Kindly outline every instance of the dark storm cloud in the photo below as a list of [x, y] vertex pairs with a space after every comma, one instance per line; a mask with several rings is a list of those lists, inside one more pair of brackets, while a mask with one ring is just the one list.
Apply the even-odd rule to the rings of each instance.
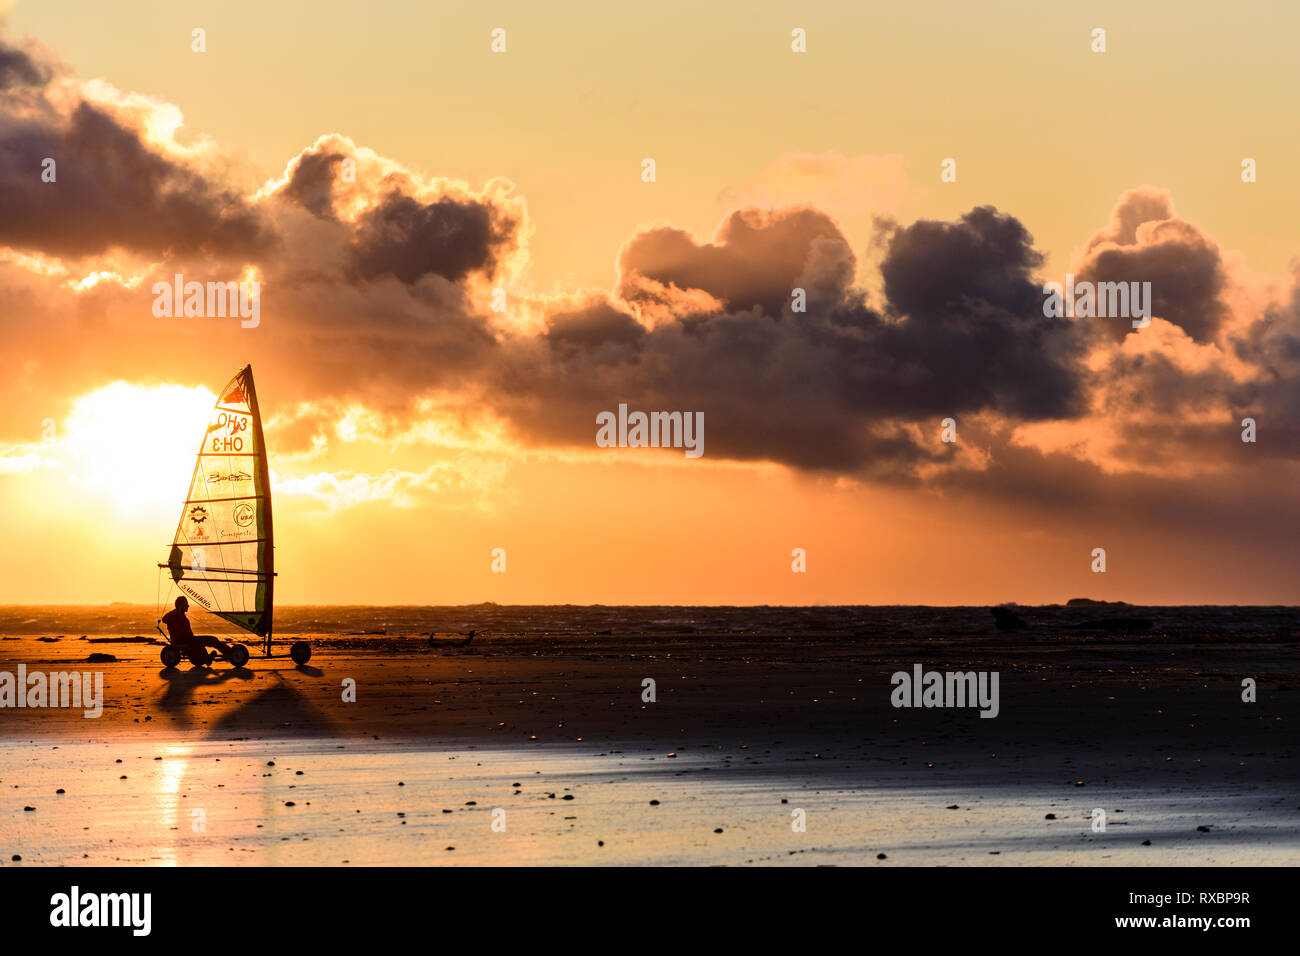
[[[44, 108], [8, 112], [0, 123], [0, 191], [5, 211], [0, 218], [0, 244], [62, 256], [98, 255], [114, 247], [150, 254], [206, 252], [216, 254], [251, 253], [266, 247], [271, 238], [253, 210], [235, 196], [145, 144], [139, 133], [100, 108], [82, 100], [65, 117]], [[55, 160], [56, 182], [41, 180], [45, 159]]]
[[320, 219], [334, 219], [333, 198], [333, 188], [338, 169], [346, 158], [342, 153], [311, 149], [305, 151], [291, 163], [287, 180], [279, 192], [285, 200], [298, 204]]
[[594, 355], [607, 346], [614, 356], [638, 349], [648, 334], [645, 328], [629, 315], [616, 309], [607, 302], [599, 302], [587, 308], [555, 313], [550, 317], [550, 324], [545, 336], [553, 350]]
[[0, 90], [23, 86], [42, 86], [53, 77], [53, 69], [46, 64], [38, 62], [28, 53], [0, 42]]
[[[1230, 311], [1222, 298], [1228, 278], [1217, 244], [1195, 226], [1177, 217], [1167, 193], [1147, 187], [1127, 192], [1116, 206], [1110, 227], [1094, 236], [1087, 246], [1085, 258], [1078, 271], [1078, 279], [1099, 282], [1151, 282], [1151, 313], [1184, 329], [1195, 342], [1213, 342]], [[1110, 323], [1105, 326], [1118, 339], [1135, 332], [1131, 323]]]
[[356, 272], [362, 277], [369, 280], [389, 273], [408, 285], [427, 275], [437, 275], [452, 281], [463, 279], [473, 271], [490, 275], [496, 271], [498, 250], [513, 243], [517, 224], [507, 217], [498, 216], [490, 203], [443, 198], [427, 203], [393, 190], [357, 221], [353, 248]]
[[1236, 414], [1235, 422], [1242, 416], [1254, 417], [1262, 434], [1259, 446], [1261, 453], [1270, 456], [1300, 458], [1300, 271], [1296, 272], [1287, 302], [1266, 310], [1241, 336], [1230, 343], [1235, 357], [1261, 369], [1261, 375], [1247, 381], [1233, 383], [1227, 393]]
[[966, 304], [979, 302], [1007, 313], [1026, 315], [1035, 312], [1041, 317], [1042, 293], [1030, 273], [1042, 263], [1042, 256], [1032, 248], [1032, 238], [1017, 218], [999, 215], [993, 207], [979, 207], [964, 215], [957, 223], [922, 221], [894, 231], [881, 272], [892, 311], [928, 323], [939, 321], [953, 309], [962, 310]]
[[[883, 267], [888, 298], [881, 312], [848, 285], [847, 245], [830, 219], [809, 209], [765, 216], [746, 210], [729, 217], [714, 243], [702, 244], [662, 227], [637, 236], [623, 251], [620, 289], [631, 289], [633, 303], [643, 298], [647, 278], [683, 290], [702, 289], [729, 306], [721, 312], [689, 311], [647, 330], [634, 322], [618, 303], [602, 300], [552, 317], [549, 333], [539, 342], [513, 342], [503, 375], [502, 404], [527, 433], [547, 441], [590, 441], [596, 412], [624, 403], [645, 410], [704, 411], [708, 454], [726, 458], [772, 460], [806, 468], [888, 474], [951, 455], [937, 440], [940, 418], [988, 410], [1027, 419], [1072, 415], [1080, 409], [1076, 362], [1083, 342], [1071, 324], [1041, 316], [1041, 295], [1029, 272], [1039, 260], [1024, 229], [1015, 219], [979, 208], [955, 224], [925, 222], [892, 230]], [[807, 312], [791, 311], [791, 290], [809, 289]], [[919, 445], [903, 423], [921, 424], [925, 434]]]
[[[364, 281], [390, 275], [411, 286], [430, 274], [455, 282], [475, 272], [490, 276], [497, 271], [502, 256], [513, 251], [519, 240], [520, 218], [486, 198], [442, 194], [428, 200], [411, 194], [406, 176], [382, 175], [378, 188], [372, 188], [367, 206], [351, 226], [349, 272]], [[357, 159], [334, 147], [344, 141], [339, 137], [328, 137], [295, 158], [276, 194], [279, 199], [300, 206], [322, 220], [338, 221], [336, 206], [343, 164]], [[353, 165], [351, 181], [356, 184], [357, 170]]]
[[638, 233], [623, 249], [619, 263], [623, 281], [619, 294], [630, 301], [646, 293], [644, 285], [636, 280], [643, 278], [682, 289], [704, 290], [733, 310], [742, 311], [758, 306], [767, 314], [779, 314], [803, 270], [815, 239], [844, 240], [833, 220], [817, 210], [802, 208], [768, 213], [753, 209], [737, 210], [727, 218], [719, 230], [715, 242], [700, 244], [686, 231], [670, 227], [657, 227]]

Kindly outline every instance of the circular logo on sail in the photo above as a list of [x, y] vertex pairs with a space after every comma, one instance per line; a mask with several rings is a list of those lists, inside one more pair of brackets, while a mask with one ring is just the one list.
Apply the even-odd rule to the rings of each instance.
[[253, 507], [244, 501], [235, 506], [233, 510], [233, 520], [240, 528], [245, 528], [252, 524], [255, 519], [255, 511]]

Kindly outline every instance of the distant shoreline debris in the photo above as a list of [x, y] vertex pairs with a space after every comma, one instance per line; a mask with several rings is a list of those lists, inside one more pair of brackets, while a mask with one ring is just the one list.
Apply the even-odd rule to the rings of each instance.
[[1018, 630], [1028, 628], [1028, 624], [1007, 606], [990, 607], [996, 626], [999, 630]]
[[430, 634], [428, 641], [430, 647], [466, 647], [471, 643], [476, 635], [476, 629], [470, 629], [463, 640], [457, 640], [439, 639], [436, 632]]

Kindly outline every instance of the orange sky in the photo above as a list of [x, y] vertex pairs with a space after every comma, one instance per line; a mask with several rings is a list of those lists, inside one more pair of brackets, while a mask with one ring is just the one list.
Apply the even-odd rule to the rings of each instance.
[[[8, 359], [0, 393], [0, 603], [151, 602], [214, 393], [246, 361], [255, 368], [271, 454], [281, 603], [1038, 603], [1080, 596], [1157, 603], [1293, 603], [1300, 599], [1294, 546], [1300, 322], [1295, 293], [1298, 140], [1281, 77], [1295, 72], [1294, 22], [1261, 32], [1246, 3], [1232, 21], [1177, 7], [1091, 6], [1083, 13], [929, 3], [886, 14], [838, 4], [797, 16], [783, 5], [659, 6], [630, 15], [589, 3], [549, 12], [511, 4], [484, 15], [399, 3], [362, 17], [353, 4], [180, 6], [16, 3], [0, 32], [0, 306]], [[1040, 286], [1070, 272], [1097, 280], [1152, 281], [1156, 308], [1149, 328], [1042, 317]], [[597, 447], [595, 416], [619, 406], [705, 413], [705, 452]], [[261, 320], [157, 317], [152, 286], [180, 272], [193, 279], [260, 282]], [[1108, 28], [1107, 53], [1088, 51], [1092, 27]], [[808, 53], [789, 50], [793, 26], [808, 29]], [[1242, 417], [1258, 419], [1259, 442], [1241, 442]], [[940, 161], [957, 158], [957, 183], [940, 182]], [[1259, 182], [1240, 181], [1245, 156], [1257, 158]], [[495, 26], [507, 28], [507, 52], [488, 49]], [[807, 314], [789, 307], [795, 285], [808, 291]], [[807, 550], [807, 573], [791, 572], [791, 549]], [[947, 416], [957, 420], [958, 442], [938, 440]], [[1107, 549], [1107, 573], [1090, 571], [1095, 547]], [[507, 572], [491, 572], [492, 549], [506, 548]], [[57, 182], [41, 181], [42, 159], [57, 160]], [[207, 52], [191, 51], [193, 28], [206, 29]], [[641, 181], [643, 158], [656, 159], [656, 182]]]

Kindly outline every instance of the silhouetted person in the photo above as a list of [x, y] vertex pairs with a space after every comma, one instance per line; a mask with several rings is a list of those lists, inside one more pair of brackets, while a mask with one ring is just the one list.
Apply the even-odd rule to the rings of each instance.
[[209, 654], [206, 649], [213, 648], [220, 652], [222, 656], [228, 657], [231, 649], [229, 645], [219, 641], [215, 637], [195, 635], [187, 618], [188, 602], [184, 596], [178, 596], [175, 602], [175, 609], [164, 615], [162, 620], [167, 626], [171, 640], [192, 663], [199, 666], [206, 666], [216, 659], [217, 654]]

